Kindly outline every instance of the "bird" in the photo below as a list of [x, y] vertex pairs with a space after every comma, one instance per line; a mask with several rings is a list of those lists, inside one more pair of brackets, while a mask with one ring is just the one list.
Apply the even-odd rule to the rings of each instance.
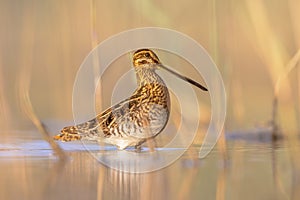
[[163, 65], [153, 50], [147, 49], [137, 49], [132, 56], [132, 63], [135, 71], [137, 82], [137, 88], [130, 97], [108, 108], [89, 121], [76, 125], [63, 128], [60, 133], [53, 138], [57, 140], [66, 142], [80, 140], [88, 140], [102, 142], [116, 146], [119, 150], [123, 150], [130, 146], [139, 149], [143, 143], [154, 138], [162, 132], [168, 122], [170, 114], [170, 98], [167, 86], [161, 77], [155, 71], [159, 69], [163, 69], [183, 80], [205, 91], [208, 89], [197, 82], [178, 73], [170, 69]]

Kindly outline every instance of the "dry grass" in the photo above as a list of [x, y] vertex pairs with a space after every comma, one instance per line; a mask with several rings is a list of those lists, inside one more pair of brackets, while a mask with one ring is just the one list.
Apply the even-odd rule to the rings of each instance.
[[[5, 88], [5, 80], [3, 76], [3, 72], [1, 70], [1, 56], [0, 58], [0, 113], [1, 111], [0, 120], [0, 132], [1, 130], [3, 131], [8, 130], [11, 128], [10, 125], [11, 116], [9, 108], [9, 105], [6, 98], [5, 93], [6, 93]], [[5, 134], [5, 132], [1, 133], [4, 134]]]
[[24, 37], [22, 41], [23, 41], [22, 46], [23, 50], [23, 56], [21, 60], [22, 66], [20, 66], [19, 77], [19, 85], [18, 90], [20, 107], [24, 112], [29, 119], [35, 126], [39, 131], [43, 137], [50, 145], [54, 151], [59, 157], [61, 160], [65, 160], [66, 156], [62, 149], [56, 144], [44, 125], [40, 120], [36, 114], [31, 103], [29, 92], [30, 90], [30, 84], [33, 61], [34, 38], [35, 36], [35, 13], [27, 11], [28, 12], [24, 12], [23, 31], [22, 36]]
[[[256, 52], [261, 56], [262, 60], [265, 64], [272, 79], [274, 90], [272, 117], [273, 138], [277, 138], [277, 134], [280, 134], [278, 129], [281, 129], [283, 134], [287, 139], [290, 151], [291, 163], [293, 163], [293, 168], [299, 169], [300, 163], [297, 155], [299, 143], [298, 137], [299, 135], [299, 111], [297, 107], [299, 108], [299, 99], [295, 100], [295, 90], [289, 78], [291, 72], [299, 63], [300, 56], [299, 43], [295, 45], [296, 52], [291, 55], [283, 44], [283, 38], [280, 38], [274, 29], [271, 22], [269, 11], [266, 6], [262, 1], [256, 0], [254, 1], [247, 1], [247, 6], [252, 24], [255, 30], [255, 34], [252, 42], [257, 45]], [[294, 1], [288, 1], [289, 5], [298, 5], [298, 3]], [[293, 22], [297, 18], [293, 18], [290, 23], [300, 27]], [[300, 29], [294, 27], [294, 29]]]
[[[278, 111], [278, 100], [280, 97], [280, 89], [288, 80], [288, 76], [291, 72], [297, 65], [299, 63], [300, 57], [300, 48], [297, 52], [291, 59], [285, 68], [285, 69], [284, 73], [281, 74], [277, 80], [277, 81], [274, 88], [274, 93], [272, 121], [271, 126], [272, 124], [274, 134], [278, 134], [279, 128], [277, 123], [278, 123], [277, 119]], [[296, 125], [298, 124], [297, 122], [299, 118], [299, 114], [296, 109], [293, 113], [292, 113], [294, 117], [289, 120], [293, 120], [294, 121], [290, 121], [291, 125], [289, 125], [294, 127], [288, 129], [289, 131], [288, 133], [294, 134], [298, 132], [297, 129], [298, 131], [299, 126]], [[295, 108], [298, 104], [296, 102]], [[296, 135], [294, 135], [293, 138], [294, 139]]]
[[[277, 112], [277, 100], [280, 96], [285, 99], [293, 100], [291, 83], [285, 79], [291, 70], [291, 69], [295, 67], [299, 56], [299, 52], [293, 57], [289, 55], [289, 53], [283, 45], [282, 40], [275, 31], [271, 23], [270, 16], [269, 18], [267, 7], [262, 1], [247, 1], [247, 5], [248, 11], [250, 15], [251, 24], [255, 30], [255, 34], [251, 37], [252, 43], [256, 45], [256, 52], [261, 58], [267, 68], [272, 80], [273, 85], [274, 89], [274, 102], [272, 118], [274, 123]], [[298, 129], [294, 126], [297, 124], [296, 120], [298, 113], [293, 111], [293, 106], [291, 109], [287, 110], [290, 114], [288, 118], [289, 118], [287, 133], [295, 132]], [[287, 66], [286, 64], [291, 57], [291, 61]], [[286, 119], [287, 112], [285, 112], [285, 117]], [[281, 93], [279, 93], [279, 88], [281, 89]]]

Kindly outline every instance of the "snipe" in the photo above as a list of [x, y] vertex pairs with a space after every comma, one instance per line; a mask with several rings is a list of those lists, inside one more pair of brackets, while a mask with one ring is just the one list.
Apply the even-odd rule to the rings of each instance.
[[126, 147], [133, 146], [137, 148], [146, 141], [155, 137], [162, 132], [168, 121], [170, 108], [170, 99], [168, 89], [161, 77], [154, 70], [161, 68], [194, 85], [207, 92], [207, 89], [200, 84], [167, 68], [161, 64], [160, 60], [154, 52], [148, 49], [140, 49], [135, 52], [133, 56], [133, 64], [136, 74], [137, 82], [138, 86], [130, 98], [126, 99], [102, 112], [93, 119], [79, 125], [66, 127], [61, 130], [61, 134], [54, 136], [54, 139], [63, 141], [84, 140], [95, 140], [115, 145], [120, 149], [125, 149]]

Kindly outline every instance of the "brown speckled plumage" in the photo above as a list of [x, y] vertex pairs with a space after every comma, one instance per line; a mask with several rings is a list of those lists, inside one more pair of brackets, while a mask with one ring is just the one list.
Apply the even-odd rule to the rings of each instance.
[[182, 79], [198, 87], [203, 90], [207, 91], [207, 89], [198, 83], [171, 70], [162, 65], [154, 52], [148, 49], [140, 49], [133, 54], [133, 65], [135, 70], [138, 86], [131, 97], [109, 108], [90, 121], [77, 125], [63, 128], [60, 134], [53, 138], [57, 140], [66, 141], [81, 140], [79, 139], [101, 141], [115, 145], [120, 149], [124, 149], [129, 146], [139, 147], [143, 143], [149, 139], [153, 138], [159, 134], [163, 130], [167, 123], [169, 117], [170, 103], [169, 93], [165, 84], [159, 75], [154, 71], [159, 68], [162, 68]]
[[57, 140], [66, 141], [70, 141], [82, 139], [93, 140], [99, 140], [118, 146], [121, 150], [129, 146], [138, 146], [150, 138], [153, 138], [161, 132], [167, 123], [169, 116], [169, 108], [170, 102], [168, 90], [162, 79], [157, 75], [155, 71], [160, 63], [157, 56], [150, 50], [145, 49], [134, 52], [133, 63], [137, 78], [138, 87], [132, 95], [131, 97], [109, 108], [90, 121], [75, 126], [65, 127], [60, 134], [54, 137]]

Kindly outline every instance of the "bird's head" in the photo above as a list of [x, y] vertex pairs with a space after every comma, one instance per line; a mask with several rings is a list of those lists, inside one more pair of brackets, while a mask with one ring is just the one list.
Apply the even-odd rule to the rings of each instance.
[[140, 49], [136, 51], [133, 56], [133, 64], [135, 67], [152, 66], [158, 65], [161, 64], [157, 55], [152, 51], [148, 49]]

